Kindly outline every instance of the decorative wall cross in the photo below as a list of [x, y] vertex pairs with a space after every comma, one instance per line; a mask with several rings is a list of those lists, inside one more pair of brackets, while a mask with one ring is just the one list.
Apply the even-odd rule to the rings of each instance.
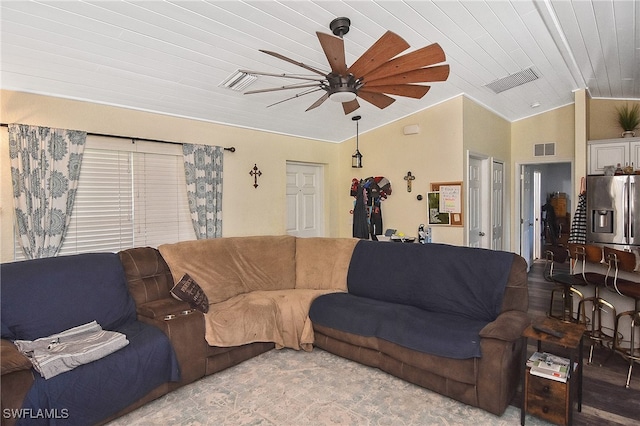
[[249, 172], [250, 176], [253, 176], [254, 178], [254, 185], [253, 183], [254, 188], [257, 188], [259, 186], [257, 182], [257, 178], [262, 175], [262, 172], [258, 169], [257, 164], [254, 164], [254, 165], [253, 169]]
[[415, 178], [409, 170], [404, 178], [407, 182], [407, 192], [411, 192], [412, 190], [412, 181], [416, 179]]

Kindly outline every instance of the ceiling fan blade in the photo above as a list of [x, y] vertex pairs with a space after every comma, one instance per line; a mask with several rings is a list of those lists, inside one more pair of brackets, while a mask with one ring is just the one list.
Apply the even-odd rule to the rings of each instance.
[[368, 92], [360, 90], [357, 95], [357, 96], [381, 109], [383, 109], [395, 102], [395, 99], [380, 93], [376, 93]]
[[344, 42], [342, 38], [332, 35], [320, 32], [316, 32], [318, 38], [333, 72], [340, 75], [346, 75], [347, 68], [346, 64], [344, 46]]
[[406, 41], [396, 34], [388, 30], [384, 35], [377, 40], [355, 63], [351, 65], [347, 71], [358, 78], [372, 71], [382, 65], [390, 59], [402, 52], [410, 47]]
[[295, 99], [305, 95], [310, 94], [323, 89], [317, 88], [318, 89], [304, 91], [293, 96], [279, 101], [269, 105], [267, 105], [267, 108], [285, 102], [289, 100]]
[[260, 89], [248, 91], [244, 92], [244, 94], [252, 94], [270, 92], [283, 90], [296, 89], [311, 87], [319, 87], [319, 83], [308, 83], [304, 84], [298, 83], [300, 84], [295, 84], [277, 87], [264, 89]]
[[270, 55], [277, 58], [293, 64], [323, 76], [327, 75], [325, 74], [327, 73], [317, 69], [316, 69], [301, 62], [297, 61], [296, 61], [278, 53], [270, 51], [264, 50], [259, 50], [262, 52]]
[[257, 71], [245, 70], [238, 70], [239, 72], [249, 74], [265, 76], [278, 77], [284, 78], [297, 79], [311, 81], [324, 81], [327, 79], [325, 78], [299, 75], [295, 74], [279, 73], [270, 73]]
[[369, 80], [365, 81], [365, 87], [369, 88], [374, 86], [389, 85], [415, 83], [441, 81], [445, 81], [449, 75], [449, 65], [440, 65], [431, 67], [423, 68], [395, 75], [374, 80]]
[[360, 89], [359, 93], [363, 92], [378, 93], [385, 93], [389, 94], [396, 95], [418, 99], [422, 98], [429, 90], [430, 86], [415, 85], [407, 84], [400, 85], [395, 85], [375, 86], [369, 87], [365, 86]]
[[367, 74], [362, 75], [365, 81], [369, 80], [373, 80], [398, 74], [425, 67], [439, 63], [444, 62], [446, 58], [444, 51], [439, 44], [435, 43], [430, 45], [398, 57], [389, 61]]
[[342, 104], [345, 115], [347, 115], [358, 109], [360, 106], [356, 98], [354, 100], [347, 102], [343, 102]]
[[325, 101], [329, 98], [329, 93], [327, 92], [320, 98], [316, 101], [310, 106], [305, 110], [305, 112], [313, 109], [319, 106]]

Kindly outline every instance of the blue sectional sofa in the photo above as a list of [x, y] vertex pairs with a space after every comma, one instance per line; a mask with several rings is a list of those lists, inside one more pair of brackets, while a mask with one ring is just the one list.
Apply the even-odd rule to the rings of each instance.
[[522, 345], [520, 334], [529, 323], [526, 263], [521, 257], [512, 253], [438, 244], [402, 244], [359, 241], [352, 254], [347, 279], [348, 292], [323, 295], [315, 299], [308, 314], [314, 326], [316, 346], [344, 357], [378, 368], [411, 382], [498, 415], [502, 414], [513, 398], [519, 378], [519, 364]]
[[[1, 292], [2, 359], [2, 424], [40, 424], [88, 425], [100, 423], [124, 413], [171, 390], [171, 383], [180, 379], [178, 362], [169, 340], [160, 329], [138, 321], [134, 302], [129, 293], [121, 261], [116, 254], [101, 253], [59, 257], [0, 264]], [[32, 366], [30, 361], [10, 342], [17, 340], [32, 341], [55, 334], [96, 320], [102, 329], [123, 333], [129, 343], [124, 347], [101, 358], [45, 380]]]

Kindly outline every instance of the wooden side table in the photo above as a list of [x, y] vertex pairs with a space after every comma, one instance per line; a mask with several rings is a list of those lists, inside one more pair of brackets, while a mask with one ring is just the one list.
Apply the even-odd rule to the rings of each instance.
[[[583, 324], [569, 323], [546, 317], [534, 320], [533, 324], [562, 333], [563, 337], [557, 337], [534, 330], [532, 325], [523, 331], [524, 347], [522, 353], [522, 388], [521, 425], [525, 425], [525, 413], [529, 413], [554, 423], [564, 425], [572, 425], [573, 417], [574, 395], [577, 394], [578, 411], [581, 411], [582, 399], [583, 361], [583, 335], [586, 328]], [[577, 369], [571, 371], [571, 376], [565, 383], [530, 375], [526, 363], [528, 358], [527, 349], [527, 338], [537, 339], [537, 351], [542, 352], [542, 343], [559, 346], [568, 350], [572, 370], [573, 364], [577, 362]]]

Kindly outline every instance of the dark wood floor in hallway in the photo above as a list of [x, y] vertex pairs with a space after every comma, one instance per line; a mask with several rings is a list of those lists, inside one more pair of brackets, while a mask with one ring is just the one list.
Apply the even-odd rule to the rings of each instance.
[[[583, 396], [582, 412], [574, 411], [574, 425], [580, 426], [621, 425], [635, 425], [640, 423], [640, 364], [636, 363], [634, 369], [629, 389], [624, 388], [628, 367], [627, 361], [617, 354], [610, 357], [604, 365], [600, 365], [606, 358], [609, 352], [607, 348], [595, 347], [594, 352], [594, 362], [590, 365], [585, 364], [584, 373]], [[535, 318], [546, 315], [549, 305], [550, 295], [553, 284], [543, 278], [544, 262], [535, 262], [529, 274], [529, 314], [531, 318]], [[536, 350], [535, 341], [529, 340], [529, 353]], [[584, 354], [588, 356], [590, 342], [586, 338]], [[514, 400], [513, 405], [520, 407], [520, 394]], [[551, 353], [553, 348], [548, 348]]]

